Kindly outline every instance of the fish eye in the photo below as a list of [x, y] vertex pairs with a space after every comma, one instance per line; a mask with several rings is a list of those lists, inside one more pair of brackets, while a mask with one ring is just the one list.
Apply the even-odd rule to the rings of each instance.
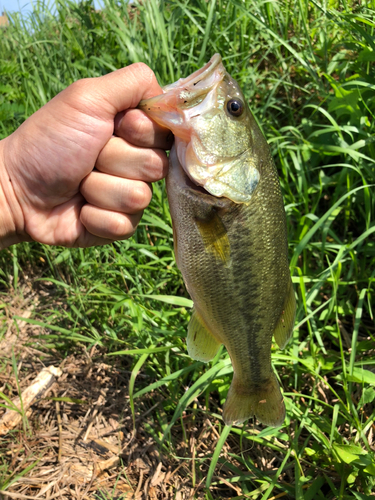
[[244, 109], [244, 105], [243, 102], [239, 99], [230, 99], [227, 103], [227, 109], [230, 115], [235, 116], [237, 117], [242, 115]]

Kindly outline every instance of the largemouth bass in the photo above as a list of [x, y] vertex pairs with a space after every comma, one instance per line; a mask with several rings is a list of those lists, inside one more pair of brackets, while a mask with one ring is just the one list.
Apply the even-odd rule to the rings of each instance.
[[284, 422], [285, 408], [279, 385], [271, 365], [271, 344], [273, 335], [280, 348], [284, 348], [292, 333], [295, 315], [295, 298], [288, 266], [286, 220], [278, 176], [268, 145], [247, 105], [240, 88], [225, 70], [220, 55], [216, 54], [205, 66], [188, 77], [163, 88], [163, 94], [141, 102], [139, 107], [155, 121], [171, 130], [175, 136], [175, 142], [170, 154], [170, 165], [167, 180], [167, 190], [173, 225], [176, 262], [181, 271], [188, 291], [194, 303], [194, 310], [188, 327], [187, 346], [189, 354], [192, 358], [206, 362], [213, 358], [222, 343], [228, 349], [234, 372], [223, 413], [225, 424], [240, 423], [253, 416], [266, 425], [278, 426]]

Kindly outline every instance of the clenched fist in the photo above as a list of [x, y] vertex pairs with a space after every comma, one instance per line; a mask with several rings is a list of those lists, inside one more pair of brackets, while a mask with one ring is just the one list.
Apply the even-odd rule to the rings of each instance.
[[14, 133], [0, 142], [0, 249], [21, 241], [34, 240], [45, 244], [83, 247], [106, 244], [115, 240], [128, 238], [133, 234], [145, 207], [149, 204], [152, 194], [151, 183], [166, 176], [168, 165], [165, 150], [170, 148], [172, 139], [170, 132], [151, 121], [142, 111], [135, 109], [141, 99], [147, 98], [163, 93], [153, 73], [145, 64], [137, 63], [102, 77], [80, 80], [68, 87], [24, 122]]

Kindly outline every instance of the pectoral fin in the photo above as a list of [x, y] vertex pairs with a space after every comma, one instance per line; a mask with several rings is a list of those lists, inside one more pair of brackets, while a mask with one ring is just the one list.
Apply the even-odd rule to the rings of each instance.
[[202, 238], [204, 245], [208, 252], [212, 253], [215, 257], [226, 265], [228, 265], [230, 260], [230, 244], [226, 229], [221, 219], [215, 210], [212, 210], [210, 218], [206, 220], [196, 219], [196, 224]]
[[188, 354], [193, 359], [205, 362], [210, 361], [216, 354], [221, 344], [219, 341], [217, 341], [204, 324], [198, 313], [194, 310], [188, 326], [187, 343]]
[[274, 331], [274, 337], [279, 347], [282, 349], [286, 346], [292, 334], [295, 320], [295, 316], [296, 304], [294, 292], [292, 283], [290, 282], [288, 293], [285, 302], [283, 311]]

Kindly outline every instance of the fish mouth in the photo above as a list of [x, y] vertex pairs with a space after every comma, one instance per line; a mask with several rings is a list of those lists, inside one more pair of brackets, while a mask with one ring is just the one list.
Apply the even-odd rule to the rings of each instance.
[[167, 86], [163, 87], [163, 94], [141, 101], [138, 106], [142, 110], [152, 119], [160, 125], [170, 129], [174, 135], [180, 138], [184, 141], [189, 142], [191, 135], [191, 119], [198, 116], [202, 110], [197, 107], [205, 98], [210, 91], [215, 87], [220, 84], [226, 74], [220, 54], [215, 54], [206, 65], [187, 77], [179, 80]]
[[216, 198], [208, 192], [205, 188], [200, 185], [196, 184], [186, 173], [182, 166], [180, 166], [184, 179], [185, 183], [187, 187], [202, 194], [204, 194], [212, 198]]

